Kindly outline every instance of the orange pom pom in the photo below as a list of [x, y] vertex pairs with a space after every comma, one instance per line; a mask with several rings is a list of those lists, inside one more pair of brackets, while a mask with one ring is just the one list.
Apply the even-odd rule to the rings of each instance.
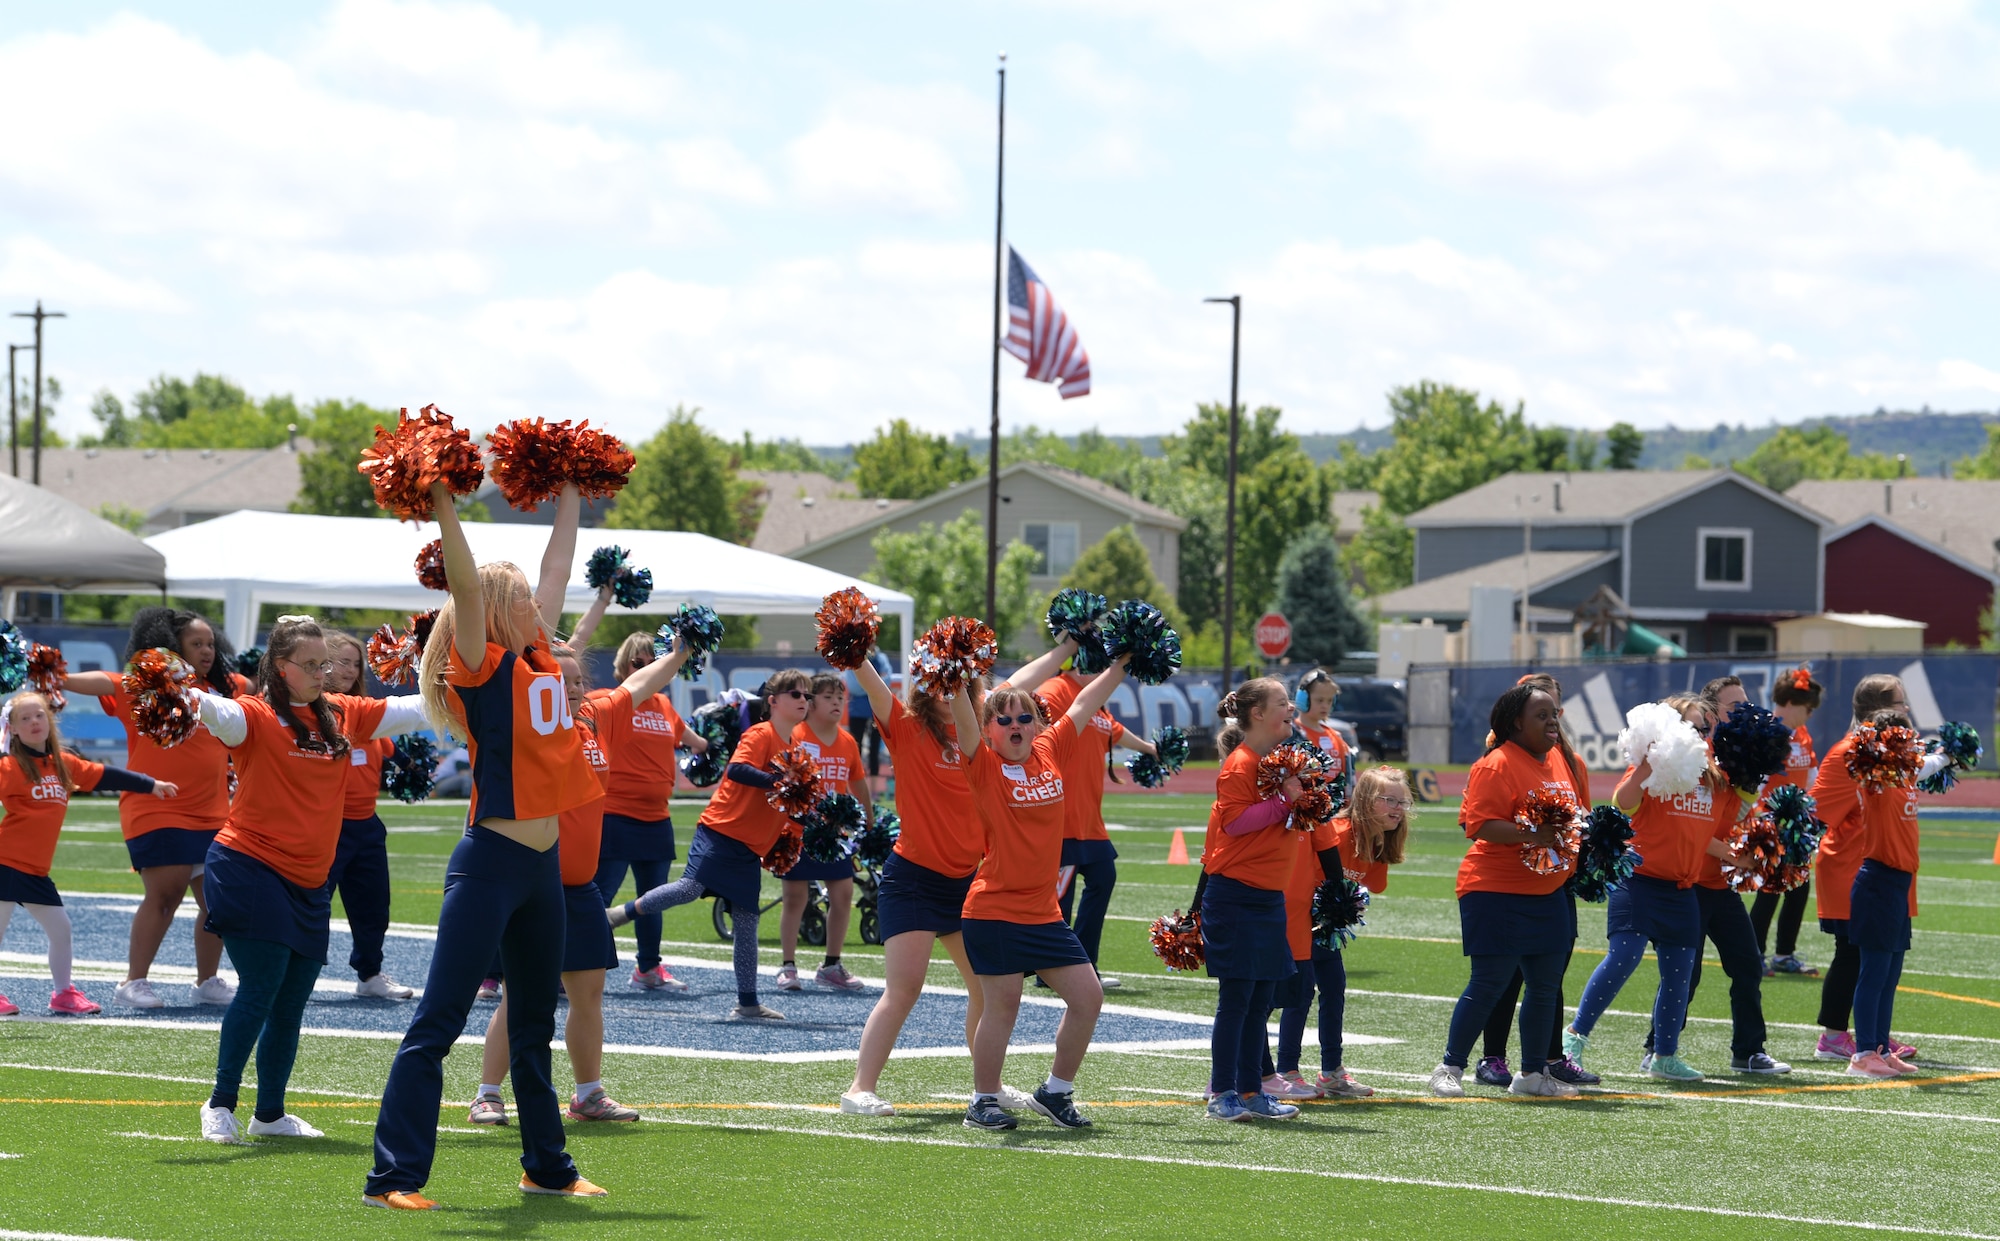
[[444, 565], [442, 539], [434, 539], [423, 547], [416, 558], [414, 566], [419, 584], [428, 589], [442, 592], [450, 589]]
[[947, 617], [938, 621], [916, 641], [911, 658], [911, 672], [922, 692], [940, 696], [954, 695], [970, 683], [990, 671], [998, 655], [997, 639], [992, 629], [976, 619], [964, 617]]
[[1525, 830], [1537, 833], [1540, 839], [1521, 845], [1523, 865], [1539, 876], [1555, 874], [1572, 867], [1581, 848], [1582, 834], [1577, 808], [1561, 796], [1542, 789], [1535, 789], [1522, 798], [1513, 817], [1515, 824]]
[[575, 483], [584, 499], [602, 499], [614, 495], [624, 487], [637, 460], [619, 439], [603, 431], [592, 429], [586, 420], [567, 432], [562, 454], [566, 480]]
[[376, 441], [363, 451], [357, 469], [369, 478], [377, 504], [400, 520], [426, 521], [434, 515], [430, 487], [441, 481], [453, 495], [466, 495], [475, 491], [485, 476], [478, 450], [467, 432], [455, 427], [450, 416], [439, 411], [435, 405], [426, 405], [415, 418], [404, 408], [393, 431], [376, 426]]
[[1200, 914], [1197, 910], [1156, 919], [1150, 929], [1150, 941], [1154, 953], [1170, 970], [1188, 972], [1200, 969], [1205, 963], [1205, 947], [1202, 939]]
[[788, 748], [772, 758], [770, 770], [777, 776], [777, 784], [765, 792], [768, 800], [773, 807], [793, 816], [806, 814], [816, 806], [824, 794], [817, 763], [814, 757], [801, 748]]
[[163, 748], [170, 748], [184, 742], [200, 722], [194, 692], [197, 678], [194, 669], [176, 653], [162, 648], [153, 648], [136, 653], [123, 677], [123, 688], [132, 699], [132, 727], [139, 733]]
[[46, 698], [52, 711], [61, 712], [67, 704], [63, 686], [67, 671], [66, 662], [58, 648], [36, 643], [30, 649], [27, 685]]
[[491, 477], [510, 508], [534, 512], [542, 501], [555, 499], [567, 477], [566, 455], [570, 439], [570, 425], [567, 421], [550, 424], [540, 418], [518, 420], [500, 425], [488, 436], [487, 446], [492, 456]]
[[877, 639], [880, 619], [876, 604], [858, 588], [850, 587], [831, 592], [814, 614], [818, 629], [817, 650], [831, 667], [844, 671], [858, 668], [867, 658]]
[[788, 822], [785, 829], [771, 848], [761, 859], [761, 866], [775, 874], [782, 875], [793, 869], [799, 862], [803, 849], [803, 834], [797, 825]]

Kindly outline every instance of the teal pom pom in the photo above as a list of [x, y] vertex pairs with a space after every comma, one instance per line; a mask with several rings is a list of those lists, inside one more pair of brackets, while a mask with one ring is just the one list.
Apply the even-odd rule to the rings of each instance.
[[1152, 738], [1159, 757], [1136, 752], [1125, 764], [1137, 785], [1146, 788], [1159, 788], [1172, 776], [1182, 769], [1190, 753], [1190, 742], [1186, 733], [1176, 726], [1168, 725], [1157, 731]]
[[649, 569], [634, 569], [626, 568], [620, 570], [611, 581], [612, 599], [621, 606], [630, 609], [639, 608], [648, 602], [652, 593], [653, 579]]
[[683, 749], [678, 756], [677, 763], [682, 773], [694, 787], [711, 787], [720, 780], [744, 731], [740, 707], [728, 703], [711, 702], [696, 710], [687, 720], [688, 727], [708, 741], [708, 749], [701, 753]]
[[11, 621], [0, 620], [0, 693], [11, 693], [21, 688], [28, 680], [31, 643]]
[[855, 843], [851, 833], [864, 825], [865, 815], [858, 800], [849, 794], [837, 793], [824, 796], [809, 814], [800, 819], [803, 830], [802, 856], [809, 860], [822, 863], [837, 863], [848, 859], [854, 851]]
[[1337, 951], [1354, 939], [1365, 924], [1364, 914], [1370, 902], [1370, 892], [1343, 874], [1321, 884], [1315, 892], [1312, 907], [1312, 925], [1313, 941], [1316, 946], [1329, 951]]
[[1107, 610], [1107, 602], [1103, 595], [1078, 588], [1063, 588], [1054, 596], [1045, 620], [1050, 637], [1057, 642], [1067, 637], [1076, 639], [1079, 648], [1073, 658], [1073, 666], [1079, 672], [1087, 674], [1102, 672], [1111, 665], [1097, 622]]
[[1129, 656], [1128, 672], [1133, 679], [1143, 684], [1154, 685], [1165, 683], [1182, 664], [1181, 639], [1158, 608], [1139, 600], [1126, 600], [1110, 610], [1099, 623], [1110, 663]]
[[691, 652], [679, 675], [682, 680], [695, 680], [705, 669], [707, 656], [719, 648], [724, 636], [724, 626], [719, 616], [708, 606], [696, 604], [683, 604], [655, 634], [653, 645], [656, 658], [663, 658], [672, 651], [674, 638]]
[[1940, 726], [1937, 736], [1925, 744], [1926, 755], [1943, 753], [1950, 760], [1948, 765], [1931, 775], [1919, 780], [1917, 786], [1921, 792], [1939, 794], [1949, 791], [1957, 782], [1957, 772], [1976, 769], [1983, 753], [1980, 735], [1974, 727], [1961, 722], [1946, 722]]
[[1611, 893], [1629, 877], [1643, 861], [1643, 856], [1629, 846], [1633, 831], [1629, 817], [1611, 804], [1594, 807], [1584, 822], [1576, 870], [1570, 882], [1578, 899], [1594, 903], [1606, 901]]
[[614, 545], [600, 547], [593, 551], [586, 564], [586, 583], [592, 590], [600, 590], [609, 585], [613, 585], [618, 575], [626, 566], [630, 553], [627, 549]]
[[380, 788], [402, 802], [412, 804], [425, 800], [432, 791], [439, 758], [436, 747], [428, 738], [418, 733], [396, 737], [393, 752], [384, 758]]
[[1816, 816], [1816, 801], [1802, 788], [1795, 785], [1784, 785], [1772, 790], [1765, 800], [1765, 815], [1769, 817], [1785, 850], [1785, 862], [1790, 866], [1803, 867], [1809, 864], [1816, 853], [1827, 826]]
[[899, 817], [892, 811], [878, 812], [872, 823], [855, 837], [853, 855], [863, 866], [877, 871], [885, 865], [892, 853], [900, 832]]
[[234, 671], [253, 682], [257, 681], [260, 675], [264, 651], [262, 647], [250, 646], [236, 653], [234, 660]]

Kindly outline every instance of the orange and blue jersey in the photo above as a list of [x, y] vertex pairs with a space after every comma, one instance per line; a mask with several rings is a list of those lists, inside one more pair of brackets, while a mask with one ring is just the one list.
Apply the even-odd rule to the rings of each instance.
[[539, 637], [523, 656], [489, 641], [478, 668], [463, 669], [455, 649], [447, 662], [446, 679], [452, 690], [449, 707], [466, 731], [472, 770], [472, 796], [467, 818], [472, 824], [488, 818], [521, 820], [549, 817], [603, 796], [603, 791], [586, 758], [560, 668]]

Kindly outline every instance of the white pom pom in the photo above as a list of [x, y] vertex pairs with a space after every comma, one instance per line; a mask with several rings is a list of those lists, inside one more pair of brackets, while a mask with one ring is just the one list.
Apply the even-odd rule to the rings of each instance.
[[1648, 703], [1632, 708], [1627, 717], [1628, 727], [1621, 733], [1620, 744], [1628, 763], [1636, 766], [1642, 759], [1650, 763], [1653, 770], [1643, 785], [1645, 791], [1656, 796], [1669, 797], [1690, 792], [1698, 785], [1708, 766], [1709, 756], [1706, 744], [1697, 731], [1671, 708], [1659, 703]]

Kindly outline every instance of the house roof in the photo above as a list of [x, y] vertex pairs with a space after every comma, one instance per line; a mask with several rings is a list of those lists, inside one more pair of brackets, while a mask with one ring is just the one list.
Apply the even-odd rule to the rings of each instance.
[[[43, 487], [93, 513], [108, 503], [138, 510], [155, 526], [174, 513], [217, 515], [242, 509], [285, 511], [301, 490], [298, 453], [310, 450], [312, 444], [300, 439], [295, 450], [283, 444], [271, 449], [161, 449], [115, 448], [44, 449], [42, 473]], [[176, 518], [163, 524], [180, 524]]]
[[[1382, 616], [1427, 616], [1443, 619], [1464, 618], [1469, 612], [1471, 589], [1476, 586], [1504, 587], [1519, 593], [1525, 572], [1521, 557], [1517, 555], [1495, 560], [1421, 582], [1377, 597], [1372, 602]], [[1556, 551], [1534, 553], [1526, 569], [1530, 594], [1617, 559], [1618, 551]]]
[[1880, 518], [1988, 574], [2000, 570], [2000, 550], [1994, 543], [2000, 536], [2000, 480], [1916, 478], [1891, 481], [1849, 480], [1816, 480], [1797, 483], [1786, 496], [1827, 516], [1838, 529], [1827, 537], [1836, 537], [1869, 516]]
[[1510, 473], [1409, 515], [1405, 523], [1414, 528], [1521, 524], [1524, 516], [1539, 525], [1623, 523], [1707, 488], [1727, 483], [1736, 483], [1812, 520], [1822, 521], [1821, 514], [1730, 469], [1703, 471], [1637, 470]]
[[852, 485], [816, 472], [774, 471], [742, 471], [739, 477], [758, 483], [764, 490], [764, 511], [751, 546], [757, 550], [785, 555], [849, 528], [908, 507], [912, 501], [860, 498]]

